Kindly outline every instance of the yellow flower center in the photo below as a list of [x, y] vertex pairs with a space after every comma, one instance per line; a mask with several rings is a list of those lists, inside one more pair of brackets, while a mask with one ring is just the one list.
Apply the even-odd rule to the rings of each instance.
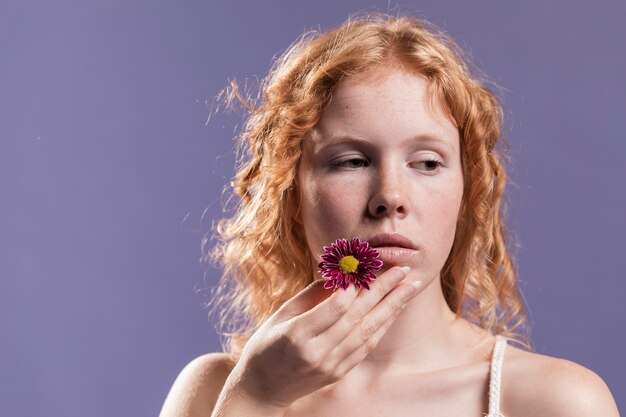
[[339, 266], [342, 271], [346, 273], [352, 273], [356, 271], [359, 264], [359, 262], [355, 257], [348, 255], [350, 256], [344, 256], [339, 262]]

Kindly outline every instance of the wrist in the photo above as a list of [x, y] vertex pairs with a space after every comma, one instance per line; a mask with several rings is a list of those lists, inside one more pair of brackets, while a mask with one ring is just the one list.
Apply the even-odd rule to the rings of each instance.
[[263, 411], [263, 416], [283, 416], [288, 407], [289, 406], [275, 403], [264, 398], [260, 395], [251, 395], [250, 392], [245, 390], [242, 385], [236, 384], [231, 388], [234, 396], [243, 404], [251, 404], [255, 411], [256, 410]]
[[261, 384], [246, 375], [239, 369], [239, 372], [235, 371], [230, 374], [234, 378], [227, 383], [235, 394], [242, 400], [257, 404], [260, 407], [270, 410], [286, 410], [290, 404], [283, 401], [282, 402], [273, 397], [272, 393], [267, 391], [267, 385]]
[[[289, 405], [287, 404], [281, 404], [271, 400], [267, 394], [260, 389], [243, 373], [242, 369], [235, 367], [225, 382], [214, 417], [228, 417], [232, 416], [243, 417], [261, 416], [266, 417], [283, 417]], [[225, 412], [217, 412], [222, 408]]]
[[273, 403], [260, 400], [248, 394], [235, 384], [230, 384], [224, 387], [220, 398], [211, 417], [283, 417], [288, 408]]

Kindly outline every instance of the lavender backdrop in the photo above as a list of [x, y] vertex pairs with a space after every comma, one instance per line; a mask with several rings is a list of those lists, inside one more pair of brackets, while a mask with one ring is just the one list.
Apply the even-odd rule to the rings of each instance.
[[387, 1], [301, 2], [279, 1], [51, 1], [2, 0], [0, 7], [0, 411], [3, 416], [155, 416], [178, 371], [195, 356], [219, 349], [218, 340], [202, 306], [204, 297], [193, 290], [212, 286], [218, 271], [208, 271], [206, 283], [199, 262], [201, 236], [221, 213], [221, 190], [232, 174], [232, 135], [238, 119], [220, 114], [205, 126], [210, 101], [233, 76], [241, 80], [265, 75], [272, 58], [307, 28], [333, 28], [355, 11], [417, 11], [451, 33], [474, 57], [479, 66], [502, 87], [513, 157], [510, 218], [521, 245], [518, 256], [521, 285], [534, 327], [534, 341], [538, 352], [573, 360], [599, 373], [609, 385], [622, 411], [626, 405], [626, 276], [623, 268], [626, 249], [626, 134], [626, 1], [580, 1], [403, 1], [389, 9]]

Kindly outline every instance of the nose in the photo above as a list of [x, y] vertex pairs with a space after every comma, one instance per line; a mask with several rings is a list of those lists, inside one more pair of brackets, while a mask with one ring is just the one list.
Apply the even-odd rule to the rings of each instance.
[[373, 182], [374, 188], [372, 195], [368, 204], [368, 210], [371, 215], [378, 218], [392, 216], [403, 218], [407, 215], [408, 209], [408, 202], [406, 196], [406, 189], [403, 185], [403, 181], [402, 174], [398, 168], [384, 167], [378, 170], [376, 181]]

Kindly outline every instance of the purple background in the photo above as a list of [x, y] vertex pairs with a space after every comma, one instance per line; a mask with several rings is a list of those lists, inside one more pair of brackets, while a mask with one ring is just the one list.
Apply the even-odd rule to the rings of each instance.
[[[279, 1], [38, 1], [2, 0], [0, 8], [0, 400], [2, 416], [156, 416], [176, 375], [192, 358], [220, 347], [203, 305], [206, 291], [216, 280], [217, 271], [209, 270], [205, 280], [199, 262], [201, 238], [221, 212], [223, 188], [233, 173], [232, 135], [238, 121], [233, 115], [219, 114], [205, 125], [211, 101], [233, 76], [242, 81], [266, 74], [271, 59], [306, 29], [336, 27], [353, 11], [388, 11], [387, 1], [301, 2]], [[626, 1], [608, 1], [444, 1], [398, 2], [400, 11], [419, 12], [454, 36], [492, 80], [502, 86], [507, 118], [506, 132], [512, 149], [510, 227], [518, 234], [520, 283], [533, 327], [535, 347], [541, 353], [566, 358], [592, 369], [604, 378], [622, 410], [626, 405], [626, 277], [623, 266], [626, 252], [626, 121]]]

